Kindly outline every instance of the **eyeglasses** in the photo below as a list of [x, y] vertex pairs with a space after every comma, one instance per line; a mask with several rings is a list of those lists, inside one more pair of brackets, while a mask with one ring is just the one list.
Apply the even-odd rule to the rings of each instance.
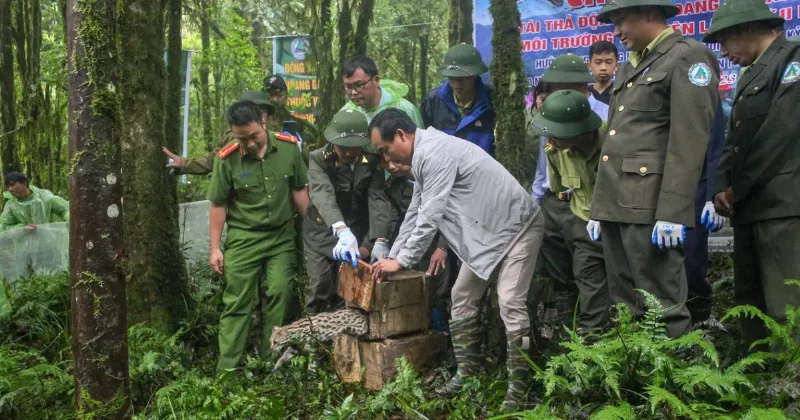
[[351, 84], [344, 84], [344, 89], [346, 92], [349, 91], [359, 91], [363, 90], [364, 87], [374, 79], [374, 76], [366, 80]]

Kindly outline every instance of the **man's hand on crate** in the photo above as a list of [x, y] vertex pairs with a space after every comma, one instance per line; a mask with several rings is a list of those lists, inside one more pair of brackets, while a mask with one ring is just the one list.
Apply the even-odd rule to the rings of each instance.
[[387, 274], [397, 272], [403, 269], [403, 268], [397, 261], [393, 259], [384, 258], [379, 260], [372, 264], [372, 275], [373, 279], [377, 282], [381, 282], [382, 280]]

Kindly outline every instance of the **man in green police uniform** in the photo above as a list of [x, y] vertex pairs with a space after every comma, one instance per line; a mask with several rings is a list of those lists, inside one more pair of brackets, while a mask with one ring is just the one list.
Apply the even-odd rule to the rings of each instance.
[[[431, 245], [415, 269], [422, 270], [432, 277], [433, 308], [431, 317], [434, 330], [441, 331], [447, 331], [447, 321], [449, 317], [448, 303], [453, 283], [449, 281], [450, 273], [448, 261], [448, 250], [447, 243], [441, 234], [437, 234]], [[414, 181], [410, 166], [397, 163], [390, 165], [386, 161], [382, 161], [380, 165], [392, 175], [386, 181], [386, 192], [391, 202], [395, 224], [390, 243], [394, 243], [411, 202], [414, 188]]]
[[[193, 175], [206, 175], [212, 172], [214, 159], [218, 151], [212, 151], [208, 155], [195, 158], [182, 158], [162, 145], [162, 152], [173, 161], [168, 163], [166, 167], [175, 168], [178, 173]], [[274, 131], [282, 129], [274, 125], [271, 116], [283, 114], [277, 113], [280, 108], [276, 108], [263, 92], [250, 90], [243, 93], [238, 99], [240, 101], [248, 100], [258, 105], [261, 110], [262, 119], [262, 123], [266, 125], [268, 131]], [[295, 229], [296, 233], [295, 237], [297, 252], [297, 264], [299, 270], [303, 265], [304, 261], [303, 252], [302, 229], [302, 216], [295, 212], [294, 219]], [[229, 130], [225, 135], [226, 143], [226, 147], [236, 143], [233, 139]]]
[[[783, 284], [788, 279], [800, 279], [800, 161], [800, 149], [796, 146], [800, 135], [800, 110], [797, 106], [800, 95], [800, 44], [787, 40], [782, 32], [784, 19], [771, 12], [763, 0], [728, 0], [715, 11], [704, 41], [721, 43], [721, 56], [727, 57], [735, 64], [747, 67], [738, 81], [728, 127], [726, 143], [720, 161], [716, 179], [714, 205], [719, 214], [730, 217], [734, 232], [734, 274], [736, 303], [755, 306], [777, 321], [786, 322], [786, 305], [800, 307], [800, 288]], [[746, 345], [766, 336], [766, 330], [760, 320], [741, 318]]]
[[[293, 217], [293, 204], [302, 215], [308, 207], [308, 197], [306, 169], [293, 136], [267, 132], [258, 106], [249, 100], [233, 103], [227, 112], [227, 119], [236, 143], [225, 147], [217, 154], [207, 197], [211, 201], [210, 222], [210, 238], [211, 242], [210, 263], [214, 271], [225, 276], [226, 288], [222, 299], [225, 306], [220, 319], [218, 370], [236, 368], [245, 349], [250, 323], [250, 317], [260, 297], [259, 277], [264, 272], [267, 305], [264, 309], [264, 327], [260, 349], [263, 356], [269, 350], [269, 338], [273, 328], [289, 322], [296, 299], [294, 292], [296, 269]], [[224, 255], [220, 245], [223, 227], [227, 222], [227, 230]]]
[[566, 260], [572, 274], [573, 281], [580, 293], [579, 298], [580, 303], [577, 324], [580, 334], [599, 333], [604, 329], [609, 318], [609, 298], [602, 245], [592, 240], [587, 232], [593, 190], [597, 174], [597, 169], [606, 128], [600, 116], [592, 110], [586, 94], [573, 90], [561, 90], [551, 94], [543, 103], [541, 112], [534, 117], [532, 124], [539, 134], [547, 138], [555, 150], [547, 154], [547, 166], [550, 189], [555, 195], [569, 190], [569, 213], [550, 213], [548, 222], [557, 226], [557, 235], [570, 252], [558, 257]]
[[358, 258], [369, 256], [370, 251], [373, 258], [385, 257], [389, 250], [387, 242], [392, 232], [392, 209], [385, 191], [385, 180], [384, 171], [379, 165], [383, 158], [371, 151], [370, 140], [367, 133], [368, 123], [366, 117], [357, 110], [347, 109], [338, 112], [324, 133], [329, 146], [310, 152], [308, 173], [311, 201], [303, 225], [305, 251], [308, 274], [308, 283], [306, 289], [306, 312], [311, 314], [327, 311], [337, 306], [336, 282], [337, 272], [334, 260], [347, 260], [355, 265]]
[[624, 303], [638, 316], [644, 315], [643, 298], [635, 289], [641, 289], [655, 296], [665, 308], [664, 320], [669, 336], [676, 337], [686, 333], [691, 325], [691, 317], [686, 305], [688, 289], [682, 246], [688, 226], [695, 226], [694, 198], [705, 159], [711, 125], [718, 103], [719, 68], [717, 59], [707, 47], [674, 31], [665, 21], [680, 11], [670, 0], [626, 0], [605, 3], [598, 16], [600, 22], [614, 24], [614, 34], [631, 53], [628, 63], [618, 71], [614, 85], [608, 121], [608, 135], [604, 143], [592, 202], [591, 219], [600, 222], [610, 292], [613, 303]]
[[[218, 151], [216, 150], [209, 152], [207, 155], [194, 158], [184, 158], [179, 156], [164, 146], [162, 146], [162, 152], [172, 161], [165, 165], [169, 168], [175, 168], [175, 172], [179, 174], [194, 175], [206, 175], [212, 172], [215, 157]], [[261, 110], [263, 123], [268, 124], [270, 116], [276, 112], [276, 107], [270, 102], [265, 94], [258, 91], [251, 90], [243, 92], [238, 99], [240, 101], [248, 100], [257, 104]], [[224, 139], [225, 147], [235, 143], [231, 135], [230, 131], [225, 133]]]

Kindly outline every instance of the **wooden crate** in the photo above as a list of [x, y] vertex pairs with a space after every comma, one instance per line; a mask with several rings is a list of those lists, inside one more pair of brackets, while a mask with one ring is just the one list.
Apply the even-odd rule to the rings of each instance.
[[418, 372], [425, 363], [445, 353], [447, 346], [446, 337], [443, 333], [432, 331], [399, 338], [390, 338], [380, 341], [359, 341], [351, 336], [339, 335], [334, 340], [334, 361], [338, 371], [344, 382], [359, 382], [363, 380], [365, 388], [379, 391], [396, 373], [396, 361], [403, 355]]
[[369, 313], [370, 332], [368, 338], [374, 340], [427, 330], [430, 325], [430, 278], [420, 271], [406, 270], [392, 274], [378, 284], [371, 279], [371, 267], [361, 261], [357, 270], [345, 262], [340, 269], [338, 292], [348, 305], [359, 307]]

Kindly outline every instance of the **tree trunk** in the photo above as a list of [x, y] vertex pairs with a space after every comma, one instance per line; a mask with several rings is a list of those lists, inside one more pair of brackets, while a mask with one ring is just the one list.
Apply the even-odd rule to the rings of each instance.
[[473, 4], [472, 0], [459, 0], [459, 19], [458, 28], [459, 32], [458, 43], [462, 43], [473, 44], [473, 23], [472, 19], [473, 9]]
[[525, 93], [527, 84], [521, 56], [519, 27], [520, 17], [515, 0], [490, 0], [490, 10], [493, 20], [493, 35], [492, 39], [493, 57], [491, 64], [491, 74], [495, 89], [493, 104], [496, 116], [496, 139], [498, 160], [523, 185], [530, 185], [532, 178], [531, 163], [526, 160], [527, 154], [523, 135], [525, 131], [524, 120]]
[[462, 43], [473, 44], [473, 24], [472, 20], [473, 6], [472, 0], [450, 0], [451, 12], [449, 26], [449, 45], [452, 46]]
[[[167, 79], [164, 60], [164, 16], [167, 0], [126, 0], [124, 4], [125, 19], [121, 20], [120, 37], [126, 58], [121, 71], [124, 81], [121, 87], [122, 99], [125, 106], [122, 135], [123, 153], [123, 182], [126, 186], [124, 205], [125, 216], [126, 274], [129, 286], [129, 324], [148, 322], [151, 327], [169, 333], [175, 329], [179, 320], [185, 315], [186, 285], [184, 266], [179, 241], [174, 179], [168, 179], [163, 155], [160, 148], [165, 142], [165, 116], [170, 119], [168, 128], [180, 123], [176, 109], [165, 109]], [[170, 131], [170, 141], [176, 143], [178, 134]], [[176, 101], [170, 101], [170, 106], [174, 106]]]
[[427, 79], [428, 67], [429, 43], [429, 28], [425, 32], [420, 35], [420, 61], [419, 65], [420, 83], [420, 97], [424, 98], [428, 90], [428, 83]]
[[312, 54], [316, 63], [316, 71], [319, 82], [319, 88], [321, 92], [327, 92], [327, 94], [320, 95], [317, 109], [318, 113], [317, 126], [324, 129], [344, 102], [344, 93], [341, 86], [340, 71], [333, 71], [339, 67], [331, 47], [334, 35], [332, 20], [331, 0], [321, 0], [318, 4], [316, 0], [311, 0], [312, 13], [314, 14], [310, 40]]
[[13, 35], [11, 21], [11, 0], [0, 0], [0, 149], [0, 159], [2, 175], [12, 171], [20, 171], [21, 169], [16, 141], [17, 119], [15, 105], [14, 74], [14, 67], [12, 45]]
[[341, 9], [338, 21], [338, 32], [340, 44], [339, 47], [339, 70], [338, 72], [341, 76], [344, 62], [351, 57], [353, 43], [352, 10], [350, 0], [342, 0], [341, 5]]
[[70, 278], [71, 324], [76, 410], [79, 418], [125, 419], [131, 416], [129, 389], [126, 311], [126, 285], [121, 266], [123, 250], [122, 186], [120, 182], [120, 116], [119, 96], [116, 92], [120, 58], [116, 1], [108, 0], [88, 2], [81, 0], [67, 0], [68, 86], [69, 93], [70, 201]]
[[368, 40], [369, 34], [369, 27], [373, 16], [374, 4], [374, 0], [361, 0], [361, 5], [359, 9], [359, 14], [354, 42], [354, 55], [367, 55]]
[[210, 59], [210, 29], [208, 21], [207, 6], [207, 0], [200, 0], [200, 17], [201, 35], [202, 55], [200, 61], [199, 77], [200, 87], [200, 111], [202, 118], [202, 128], [203, 138], [207, 143], [207, 151], [213, 150], [217, 142], [212, 136], [211, 110], [210, 109], [211, 102], [209, 86], [209, 68], [208, 63]]

